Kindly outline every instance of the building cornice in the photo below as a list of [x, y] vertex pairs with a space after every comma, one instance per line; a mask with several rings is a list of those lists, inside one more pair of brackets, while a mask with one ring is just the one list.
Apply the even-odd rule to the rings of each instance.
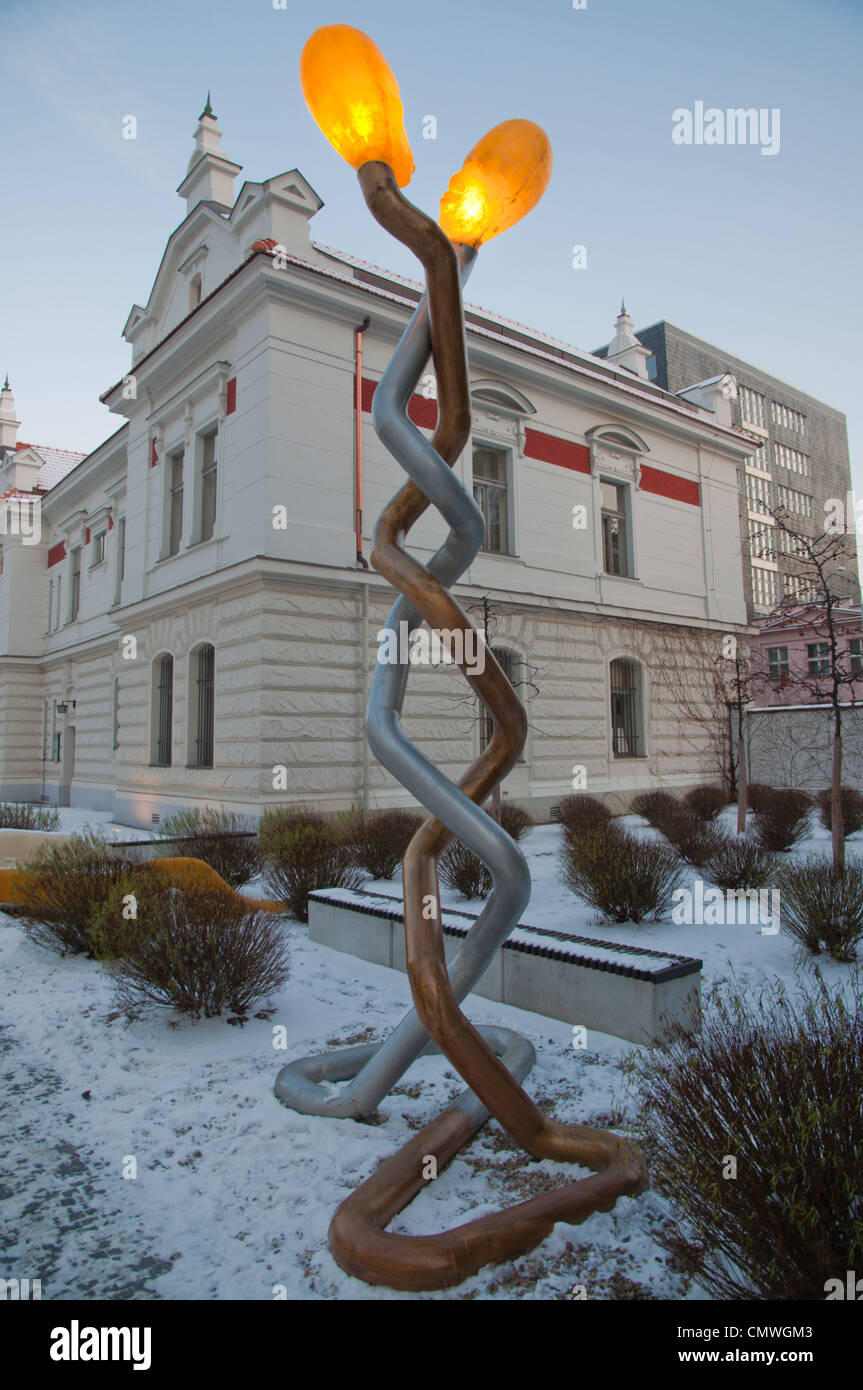
[[[655, 387], [622, 380], [620, 375], [597, 360], [595, 369], [576, 359], [569, 359], [547, 347], [534, 346], [470, 322], [466, 328], [474, 362], [483, 361], [482, 344], [488, 344], [483, 359], [488, 363], [499, 361], [501, 349], [519, 359], [543, 364], [542, 369], [534, 368], [534, 379], [548, 381], [548, 367], [553, 367], [567, 380], [589, 384], [594, 391], [602, 390], [621, 400], [621, 414], [630, 419], [646, 409], [658, 411], [665, 420], [676, 422], [678, 433], [690, 438], [703, 437], [706, 432], [741, 457], [751, 452], [753, 439], [749, 432], [715, 423], [698, 414], [698, 407], [686, 405]], [[346, 312], [321, 286], [338, 284], [356, 299], [352, 314], [364, 309], [369, 298], [393, 306], [390, 318], [395, 336], [400, 336], [405, 324], [405, 311], [412, 313], [416, 305], [413, 299], [314, 264], [291, 254], [285, 253], [286, 270], [274, 268], [272, 250], [255, 251], [162, 339], [133, 365], [140, 382], [145, 367], [152, 366], [165, 349], [195, 318], [202, 325], [215, 300], [231, 286], [233, 295], [238, 296], [238, 279], [260, 260], [261, 288], [286, 294], [295, 302], [298, 290], [304, 289], [309, 301], [326, 307], [334, 318], [342, 319]], [[112, 409], [123, 383], [122, 379], [99, 398]], [[242, 296], [245, 305], [249, 303], [248, 288]], [[219, 321], [227, 305], [220, 305]]]

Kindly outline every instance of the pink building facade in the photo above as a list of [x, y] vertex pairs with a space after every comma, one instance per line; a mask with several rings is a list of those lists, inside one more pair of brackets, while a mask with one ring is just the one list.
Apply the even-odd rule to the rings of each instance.
[[839, 698], [843, 704], [863, 703], [863, 631], [860, 605], [849, 599], [833, 607], [832, 615], [836, 636], [836, 658], [834, 664], [827, 615], [823, 604], [813, 603], [783, 606], [761, 624], [758, 634], [750, 639], [753, 697], [755, 708], [823, 704], [831, 698], [834, 670], [840, 681]]

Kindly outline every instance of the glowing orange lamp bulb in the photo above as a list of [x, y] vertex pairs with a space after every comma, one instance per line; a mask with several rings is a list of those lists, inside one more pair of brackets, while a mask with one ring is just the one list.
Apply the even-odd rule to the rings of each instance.
[[400, 188], [409, 183], [415, 166], [404, 125], [404, 114], [397, 81], [381, 52], [369, 36], [352, 26], [340, 24], [321, 27], [314, 32], [305, 45], [300, 59], [300, 76], [304, 98], [320, 129], [339, 154], [356, 170], [369, 161], [381, 161], [390, 167]]
[[552, 152], [548, 138], [539, 125], [524, 119], [512, 119], [495, 126], [470, 151], [461, 170], [451, 178], [440, 205], [440, 225], [451, 241], [477, 247], [516, 223], [538, 203], [548, 184], [552, 170]]

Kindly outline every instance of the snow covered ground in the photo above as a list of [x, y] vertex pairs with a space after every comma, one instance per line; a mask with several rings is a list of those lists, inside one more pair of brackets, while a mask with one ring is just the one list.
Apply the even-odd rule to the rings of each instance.
[[[2, 1275], [42, 1279], [43, 1297], [226, 1299], [396, 1299], [417, 1297], [367, 1286], [339, 1270], [325, 1244], [329, 1219], [352, 1187], [463, 1088], [444, 1058], [420, 1060], [382, 1104], [379, 1124], [304, 1117], [282, 1107], [273, 1096], [273, 1080], [284, 1061], [331, 1047], [383, 1038], [410, 1005], [407, 977], [310, 943], [306, 927], [285, 923], [292, 974], [267, 1015], [231, 1027], [225, 1018], [190, 1022], [160, 1012], [131, 1023], [117, 1013], [110, 978], [94, 961], [61, 958], [29, 941], [16, 921], [0, 913], [0, 1086], [7, 1096], [0, 1122]], [[704, 1298], [704, 1293], [671, 1267], [655, 1236], [667, 1215], [658, 1195], [650, 1191], [574, 1228], [559, 1226], [537, 1251], [517, 1261], [488, 1269], [456, 1289], [423, 1297], [447, 1299], [569, 1299], [576, 1284], [585, 1284], [588, 1298]], [[530, 832], [525, 845], [535, 885], [525, 923], [699, 956], [706, 983], [734, 974], [742, 981], [779, 977], [793, 988], [799, 972], [809, 973], [790, 939], [749, 926], [677, 926], [670, 922], [605, 927], [558, 879], [558, 828], [546, 825]], [[626, 1129], [620, 1115], [632, 1102], [619, 1064], [631, 1045], [601, 1034], [590, 1034], [587, 1051], [572, 1050], [570, 1026], [473, 997], [465, 1004], [472, 1021], [511, 1026], [532, 1039], [539, 1057], [527, 1089], [556, 1119]], [[569, 1166], [532, 1163], [493, 1121], [394, 1223], [393, 1230], [432, 1233], [574, 1177]], [[107, 815], [63, 810], [62, 829], [114, 828]], [[850, 967], [818, 961], [827, 981], [850, 984]], [[829, 836], [817, 826], [797, 853], [829, 848]], [[274, 1027], [287, 1029], [287, 1050], [274, 1048]], [[468, 907], [452, 893], [443, 894], [446, 906]], [[116, 838], [148, 838], [123, 826]]]

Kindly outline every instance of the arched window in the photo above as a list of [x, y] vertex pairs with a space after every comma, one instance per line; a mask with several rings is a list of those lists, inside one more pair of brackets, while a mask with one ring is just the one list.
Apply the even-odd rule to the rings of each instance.
[[[520, 689], [522, 682], [522, 664], [520, 655], [513, 650], [505, 647], [494, 646], [490, 649], [516, 692], [520, 696]], [[484, 707], [480, 705], [480, 751], [484, 751], [491, 740], [493, 732], [493, 721], [491, 716]]]
[[620, 657], [610, 662], [610, 688], [612, 753], [615, 758], [638, 757], [645, 756], [642, 667], [632, 658]]
[[151, 765], [165, 767], [172, 765], [173, 717], [173, 655], [164, 654], [155, 659], [153, 667], [151, 755]]
[[195, 767], [212, 767], [214, 746], [214, 647], [208, 643], [203, 643], [192, 651], [190, 657], [189, 680], [189, 765]]

